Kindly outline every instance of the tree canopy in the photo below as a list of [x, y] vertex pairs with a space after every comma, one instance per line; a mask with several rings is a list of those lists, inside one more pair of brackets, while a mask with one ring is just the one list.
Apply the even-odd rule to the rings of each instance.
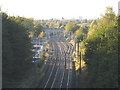
[[25, 19], [21, 18], [17, 19], [15, 17], [11, 17], [7, 15], [8, 14], [2, 12], [2, 65], [3, 73], [2, 71], [3, 77], [3, 85], [4, 87], [4, 82], [6, 82], [6, 80], [10, 82], [11, 80], [14, 81], [19, 80], [23, 78], [22, 76], [26, 73], [26, 71], [30, 69], [34, 66], [32, 62], [32, 59], [33, 55], [31, 49], [32, 47], [30, 39], [28, 36], [28, 33], [26, 27], [22, 24], [20, 22]]
[[[87, 38], [83, 40], [83, 49], [85, 49], [85, 51], [81, 53], [84, 53], [83, 58], [85, 60], [87, 67], [87, 69], [83, 72], [84, 74], [84, 76], [81, 76], [81, 85], [82, 87], [86, 87], [91, 88], [91, 87], [96, 88], [102, 88], [100, 87], [109, 88], [113, 88], [118, 87], [118, 29], [119, 31], [117, 23], [118, 19], [115, 15], [112, 10], [113, 9], [109, 7], [108, 9], [107, 7], [105, 14], [99, 19], [95, 22], [93, 21], [89, 29], [88, 36]], [[91, 35], [89, 34], [92, 33]]]
[[68, 23], [65, 27], [66, 30], [69, 31], [75, 32], [79, 27], [76, 23]]

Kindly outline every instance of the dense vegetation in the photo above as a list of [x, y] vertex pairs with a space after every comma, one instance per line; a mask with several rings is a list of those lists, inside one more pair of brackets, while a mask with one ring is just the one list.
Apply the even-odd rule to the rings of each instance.
[[83, 53], [83, 59], [86, 63], [86, 68], [83, 72], [82, 70], [82, 74], [80, 74], [80, 83], [81, 87], [88, 88], [102, 88], [100, 87], [107, 88], [111, 88], [118, 87], [118, 33], [119, 35], [118, 30], [120, 31], [120, 30], [118, 27], [118, 20], [120, 20], [114, 13], [111, 7], [108, 7], [105, 13], [101, 18], [94, 21], [90, 24], [90, 27], [88, 31], [87, 37], [81, 42], [82, 46], [81, 48], [82, 48], [81, 52]]
[[2, 60], [3, 72], [3, 82], [5, 78], [6, 79], [10, 79], [14, 81], [16, 79], [20, 79], [22, 76], [26, 71], [27, 70], [31, 68], [32, 68], [32, 54], [31, 49], [32, 45], [31, 45], [29, 37], [28, 39], [28, 34], [24, 26], [20, 24], [12, 18], [7, 16], [7, 14], [3, 13], [2, 14], [2, 29], [3, 27], [2, 35], [3, 39], [2, 37], [3, 44], [2, 42], [2, 49], [3, 55], [2, 53], [3, 62]]
[[39, 36], [42, 31], [43, 33], [43, 27], [40, 22], [36, 22], [38, 21], [34, 22], [34, 31], [35, 29], [34, 33], [34, 37], [38, 37]]
[[73, 33], [80, 27], [75, 23], [68, 23], [65, 27], [66, 30], [68, 31], [72, 31]]
[[19, 17], [9, 16], [5, 13], [2, 12], [1, 15], [2, 13], [2, 65], [3, 73], [2, 71], [3, 77], [3, 88], [5, 83], [13, 82], [17, 81], [17, 82], [25, 78], [23, 77], [26, 73], [28, 71], [34, 67], [36, 65], [32, 63], [33, 57], [32, 46], [30, 36], [29, 38], [30, 32], [34, 33], [34, 37], [37, 37], [39, 34], [41, 30], [42, 32], [40, 25], [38, 25], [35, 27], [33, 27], [37, 24], [34, 24], [33, 19], [29, 18]]
[[[70, 23], [66, 24], [65, 28], [67, 32], [70, 31], [72, 31], [76, 39], [77, 46], [79, 42], [80, 44], [79, 48], [76, 52], [76, 54], [78, 58], [75, 58], [76, 64], [76, 68], [80, 67], [80, 58], [81, 56], [81, 60], [84, 60], [85, 64], [85, 68], [82, 69], [82, 73], [79, 73], [78, 78], [79, 76], [80, 86], [82, 88], [99, 88], [104, 87], [102, 88], [107, 88], [112, 87], [110, 88], [118, 87], [118, 46], [120, 46], [118, 43], [118, 35], [120, 35], [120, 27], [119, 29], [120, 21], [120, 16], [116, 16], [111, 7], [107, 7], [104, 15], [101, 16], [101, 18], [94, 20], [89, 24], [89, 23], [83, 26], [78, 26], [79, 24], [74, 23]], [[81, 69], [78, 69], [78, 73]], [[80, 54], [80, 57], [79, 56]], [[79, 60], [76, 60], [77, 59]]]
[[66, 25], [70, 23], [74, 24], [72, 23], [76, 24], [81, 25], [79, 26], [89, 23], [91, 23], [92, 20], [82, 19], [68, 19], [62, 18], [61, 20], [55, 19], [41, 20], [36, 20], [36, 21], [41, 23], [42, 27], [47, 28], [65, 28]]

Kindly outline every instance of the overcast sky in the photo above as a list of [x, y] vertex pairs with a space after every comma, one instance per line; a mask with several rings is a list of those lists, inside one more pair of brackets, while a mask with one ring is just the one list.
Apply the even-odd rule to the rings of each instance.
[[83, 18], [91, 19], [99, 17], [105, 10], [107, 6], [111, 6], [116, 13], [117, 15], [118, 11], [118, 1], [120, 0], [0, 0], [0, 6], [2, 7], [2, 11], [4, 11], [11, 15], [17, 16], [16, 15], [20, 16], [29, 17], [33, 17], [35, 19], [47, 19], [54, 18], [61, 19], [63, 17], [67, 19], [76, 18], [82, 17]]

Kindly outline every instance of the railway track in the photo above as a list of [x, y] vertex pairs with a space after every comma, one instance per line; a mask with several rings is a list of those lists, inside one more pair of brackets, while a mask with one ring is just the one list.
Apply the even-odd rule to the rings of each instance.
[[51, 54], [47, 62], [46, 63], [46, 70], [42, 72], [44, 73], [45, 73], [45, 74], [41, 81], [40, 82], [38, 87], [41, 88], [51, 88], [49, 89], [56, 88], [60, 88], [58, 89], [65, 88], [71, 88], [72, 76], [72, 69], [71, 65], [72, 65], [71, 55], [73, 51], [72, 48], [73, 50], [73, 46], [69, 43], [63, 40], [59, 41], [60, 42], [55, 42], [55, 41], [53, 38], [50, 43], [50, 49], [51, 47], [52, 56]]

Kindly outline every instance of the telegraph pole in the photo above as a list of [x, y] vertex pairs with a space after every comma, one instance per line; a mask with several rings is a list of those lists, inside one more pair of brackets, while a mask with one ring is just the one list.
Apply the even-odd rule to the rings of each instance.
[[[80, 74], [81, 72], [82, 67], [81, 64], [81, 60], [82, 58], [81, 57], [82, 53], [81, 55], [81, 50], [79, 48], [80, 52], [79, 54], [80, 56]], [[80, 43], [81, 42], [77, 43], [80, 44]], [[79, 46], [80, 46], [80, 45], [79, 44]]]
[[66, 68], [66, 51], [65, 53], [65, 70]]

